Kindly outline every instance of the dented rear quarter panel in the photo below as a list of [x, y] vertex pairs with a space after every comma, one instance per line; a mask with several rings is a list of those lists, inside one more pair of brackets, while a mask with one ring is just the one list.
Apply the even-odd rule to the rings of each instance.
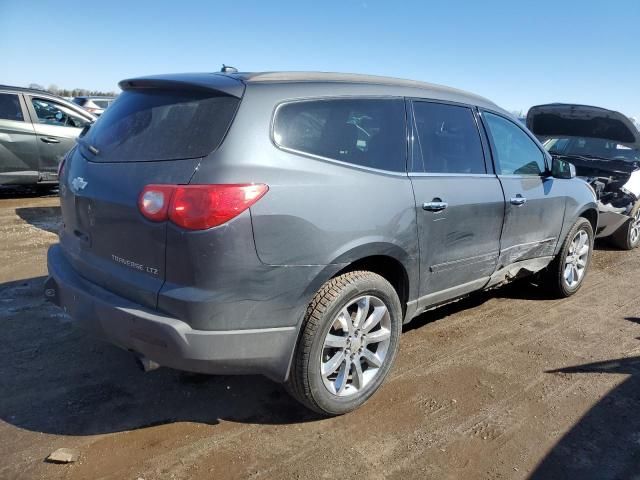
[[[584, 216], [587, 211], [595, 212], [596, 218], [598, 218], [598, 209], [597, 200], [595, 194], [589, 185], [581, 179], [577, 178], [571, 179], [554, 179], [559, 182], [566, 196], [565, 212], [563, 225], [554, 254], [558, 254], [571, 228], [580, 216]], [[597, 229], [597, 223], [594, 229], [594, 234]]]

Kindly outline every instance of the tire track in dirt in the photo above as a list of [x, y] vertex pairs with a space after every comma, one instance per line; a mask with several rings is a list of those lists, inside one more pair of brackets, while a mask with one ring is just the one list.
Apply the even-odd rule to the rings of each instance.
[[[521, 404], [523, 397], [532, 390], [545, 384], [544, 374], [537, 377], [523, 389], [507, 397], [487, 411], [480, 412], [455, 428], [456, 433], [475, 432], [476, 436], [491, 436], [493, 440], [498, 439], [510, 431], [515, 430], [521, 425], [517, 422], [508, 428], [509, 420], [522, 417], [518, 412], [512, 410], [510, 415], [506, 416], [501, 413], [508, 404]], [[495, 338], [507, 334], [513, 334], [512, 329], [507, 328], [502, 331], [486, 337], [484, 341], [487, 345], [479, 345], [475, 341], [465, 348], [456, 350], [456, 352], [432, 364], [425, 370], [425, 374], [432, 373], [437, 369], [445, 367], [452, 359], [463, 357], [472, 350], [482, 351], [483, 355], [505, 351], [502, 344], [494, 342]], [[574, 325], [565, 322], [559, 322], [539, 332], [533, 338], [527, 331], [520, 336], [515, 335], [516, 342], [512, 339], [510, 343], [512, 347], [519, 347], [534, 341], [541, 341], [548, 340], [557, 335], [558, 331]], [[552, 401], [559, 396], [565, 396], [580, 387], [580, 382], [566, 385], [559, 385], [554, 389], [547, 388], [542, 398], [548, 401]], [[564, 304], [571, 301], [571, 306], [580, 309], [579, 298], [575, 296], [573, 300], [557, 301], [545, 305], [545, 311], [551, 311]], [[446, 417], [445, 426], [440, 430], [431, 425], [432, 436], [444, 438], [453, 430]], [[589, 295], [603, 288], [606, 283], [606, 278], [592, 282], [590, 289], [586, 289], [581, 294]], [[418, 449], [409, 456], [404, 455], [403, 463], [410, 464], [419, 456], [424, 455], [424, 450]], [[632, 298], [613, 310], [613, 314], [630, 305], [634, 305], [638, 303], [636, 299]], [[401, 378], [412, 374], [420, 367], [416, 367], [409, 372], [403, 371], [400, 375], [396, 375], [391, 379], [390, 384]], [[314, 446], [299, 449], [299, 455], [303, 456], [309, 454]], [[514, 319], [522, 321], [540, 313], [528, 313]], [[491, 424], [498, 422], [499, 426], [492, 429], [494, 433], [482, 434], [491, 429]], [[267, 476], [279, 467], [275, 466], [263, 472]], [[387, 473], [402, 469], [403, 465], [399, 463], [397, 468]], [[504, 360], [497, 354], [495, 362]], [[606, 296], [607, 292], [602, 290], [601, 295]], [[502, 357], [508, 357], [511, 353], [506, 353]], [[465, 360], [474, 360], [472, 356]], [[493, 341], [494, 345], [490, 346]]]
[[[422, 316], [403, 334], [398, 362], [385, 386], [361, 409], [343, 417], [303, 422], [296, 405], [287, 399], [279, 387], [263, 383], [254, 391], [262, 403], [257, 412], [221, 408], [221, 419], [196, 420], [202, 413], [182, 409], [183, 417], [125, 431], [110, 430], [100, 418], [98, 434], [75, 436], [57, 428], [45, 434], [6, 422], [0, 424], [0, 435], [7, 440], [1, 450], [8, 464], [0, 470], [2, 478], [178, 478], [423, 478], [524, 478], [584, 413], [606, 396], [609, 390], [625, 381], [626, 375], [546, 373], [556, 368], [639, 355], [640, 325], [623, 319], [639, 316], [640, 300], [629, 290], [640, 281], [640, 254], [622, 251], [596, 250], [586, 284], [574, 298], [559, 301], [541, 298], [537, 290], [521, 283], [478, 296]], [[43, 275], [46, 246], [56, 239], [50, 230], [56, 198], [0, 200], [0, 234], [12, 244], [0, 250], [0, 282]], [[82, 393], [72, 397], [84, 401], [91, 389], [100, 389], [100, 381], [115, 382], [106, 394], [114, 397], [100, 405], [100, 415], [110, 414], [116, 424], [135, 389], [119, 391], [116, 376], [100, 374], [101, 365], [78, 345], [85, 337], [62, 328], [51, 330], [55, 345], [37, 350], [30, 340], [33, 330], [15, 331], [7, 355], [23, 357], [26, 365], [43, 355], [56, 362], [91, 360], [75, 367], [73, 377]], [[29, 288], [14, 285], [5, 291], [8, 317], [16, 326], [23, 319], [51, 322], [53, 314]], [[40, 463], [52, 445], [70, 444], [81, 449], [82, 461], [67, 467]], [[34, 401], [37, 385], [13, 393], [1, 404], [12, 412]], [[59, 403], [70, 386], [53, 384], [46, 398]], [[105, 358], [116, 360], [117, 369], [130, 367], [108, 347], [104, 347]], [[165, 393], [145, 380], [143, 398]], [[157, 419], [166, 419], [167, 411], [160, 408]], [[171, 375], [157, 377], [174, 381], [173, 388], [180, 388]], [[228, 395], [224, 401], [243, 401]], [[28, 207], [18, 215], [15, 208]], [[20, 371], [17, 363], [9, 371]]]

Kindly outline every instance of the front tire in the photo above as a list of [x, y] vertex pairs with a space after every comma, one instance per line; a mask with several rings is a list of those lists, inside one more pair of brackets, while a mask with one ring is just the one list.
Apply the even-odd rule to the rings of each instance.
[[397, 353], [402, 325], [402, 311], [400, 301], [396, 292], [389, 282], [379, 275], [366, 271], [354, 271], [335, 277], [323, 285], [313, 298], [307, 310], [295, 353], [287, 387], [292, 396], [308, 408], [324, 415], [339, 415], [352, 411], [366, 402], [380, 386], [389, 372]]
[[543, 280], [553, 295], [560, 298], [568, 297], [576, 293], [582, 285], [590, 263], [593, 250], [594, 236], [592, 225], [587, 219], [580, 217], [569, 232], [558, 254], [546, 270]]
[[612, 242], [618, 247], [624, 250], [632, 250], [640, 245], [640, 206], [630, 219], [612, 235]]

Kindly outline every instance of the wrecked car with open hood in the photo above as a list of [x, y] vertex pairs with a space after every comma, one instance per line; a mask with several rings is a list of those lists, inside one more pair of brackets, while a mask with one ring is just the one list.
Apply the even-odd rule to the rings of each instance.
[[527, 114], [527, 126], [540, 140], [548, 151], [554, 156], [571, 163], [575, 166], [577, 175], [589, 183], [596, 193], [600, 214], [596, 237], [609, 237], [619, 248], [632, 249], [640, 245], [640, 134], [629, 118], [618, 112], [592, 106], [561, 104], [551, 104], [532, 107]]

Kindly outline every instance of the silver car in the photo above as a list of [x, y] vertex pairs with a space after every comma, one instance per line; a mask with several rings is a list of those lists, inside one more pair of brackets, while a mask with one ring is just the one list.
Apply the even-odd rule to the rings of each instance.
[[14, 87], [0, 86], [0, 184], [56, 184], [58, 179], [57, 172], [60, 161], [73, 146], [76, 138], [84, 128], [94, 122], [96, 117], [76, 105], [61, 98], [43, 91]]
[[115, 99], [114, 97], [98, 96], [81, 96], [75, 97], [72, 101], [86, 110], [96, 116], [100, 116], [104, 111]]

